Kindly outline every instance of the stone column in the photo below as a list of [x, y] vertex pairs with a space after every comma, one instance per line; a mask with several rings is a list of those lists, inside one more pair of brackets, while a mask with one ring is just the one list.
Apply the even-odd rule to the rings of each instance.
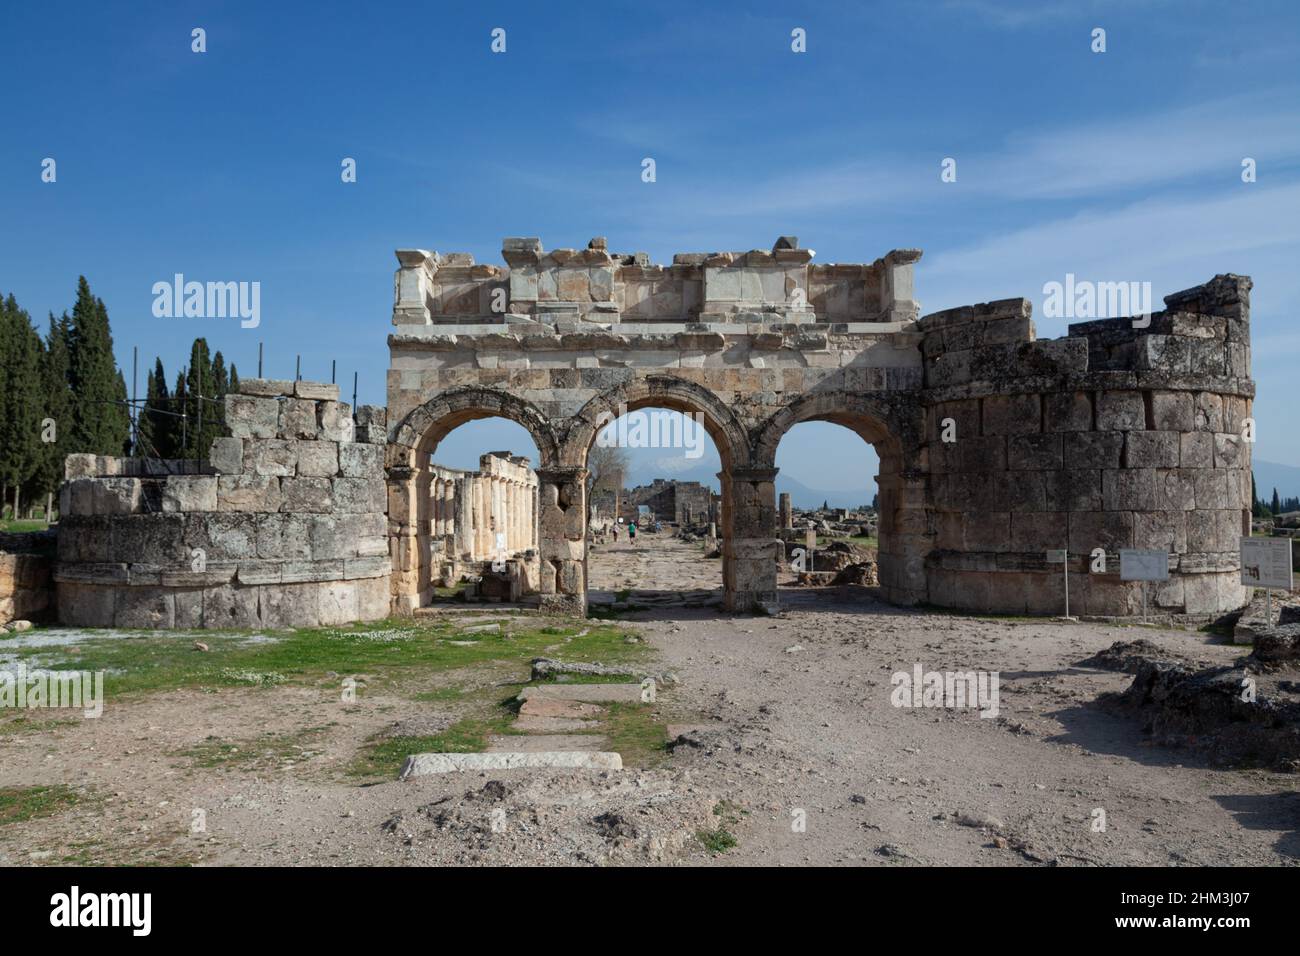
[[541, 606], [546, 612], [582, 615], [586, 614], [585, 485], [588, 474], [586, 468], [563, 466], [539, 469], [539, 546], [541, 562], [540, 575]]
[[719, 477], [730, 494], [724, 495], [723, 526], [724, 603], [727, 609], [737, 611], [775, 610], [777, 603], [777, 562], [782, 555], [783, 544], [773, 536], [777, 513], [774, 481], [777, 473], [776, 468], [744, 468], [721, 473]]
[[448, 550], [454, 551], [454, 538], [456, 531], [456, 482], [452, 479], [446, 479], [443, 483], [443, 494], [444, 536], [453, 540], [448, 546]]
[[422, 510], [417, 499], [418, 484], [414, 468], [394, 465], [387, 470], [388, 483], [388, 506], [390, 530], [390, 555], [393, 571], [390, 588], [391, 610], [396, 615], [409, 615], [419, 605], [420, 529], [419, 521]]
[[779, 497], [781, 526], [784, 529], [793, 529], [793, 515], [792, 510], [791, 497], [789, 493], [781, 493]]

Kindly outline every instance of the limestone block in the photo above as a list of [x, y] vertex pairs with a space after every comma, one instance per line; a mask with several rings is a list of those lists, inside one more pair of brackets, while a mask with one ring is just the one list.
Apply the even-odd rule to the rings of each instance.
[[1033, 435], [1013, 436], [1007, 439], [1007, 467], [1011, 470], [1037, 470], [1060, 469], [1062, 465], [1062, 438], [1060, 434], [1037, 434]]
[[60, 489], [60, 517], [77, 516], [77, 517], [95, 515], [95, 497], [97, 478], [74, 478], [65, 482]]
[[332, 480], [334, 509], [340, 513], [383, 512], [387, 499], [386, 482], [376, 478], [363, 478], [345, 477]]
[[319, 622], [321, 626], [348, 624], [357, 620], [359, 611], [358, 590], [355, 582], [332, 581], [319, 585]]
[[338, 446], [339, 470], [344, 477], [369, 478], [383, 479], [384, 475], [384, 451], [381, 445], [346, 443]]
[[1086, 512], [1069, 515], [1069, 551], [1087, 553], [1098, 547], [1111, 551], [1133, 547], [1133, 512]]
[[1214, 466], [1214, 436], [1210, 433], [1200, 431], [1186, 432], [1180, 435], [1180, 467], [1185, 468], [1209, 468]]
[[319, 435], [323, 440], [341, 442], [353, 442], [354, 426], [351, 416], [351, 409], [347, 404], [333, 401], [323, 401], [318, 404], [318, 415]]
[[256, 514], [256, 557], [263, 559], [306, 559], [312, 556], [309, 534], [312, 518], [303, 514]]
[[363, 621], [379, 620], [390, 616], [390, 606], [389, 579], [387, 575], [379, 577], [356, 581], [358, 600], [358, 620]]
[[174, 626], [179, 629], [198, 629], [203, 627], [203, 589], [174, 589], [172, 593], [174, 612]]
[[1167, 392], [1157, 391], [1152, 393], [1152, 413], [1153, 425], [1156, 430], [1176, 432], [1191, 432], [1195, 426], [1195, 401], [1192, 393], [1184, 392]]
[[1146, 418], [1145, 403], [1141, 392], [1133, 391], [1114, 390], [1100, 392], [1097, 397], [1097, 428], [1101, 431], [1123, 431], [1142, 430], [1146, 428]]
[[1090, 431], [1093, 426], [1092, 396], [1085, 392], [1065, 392], [1043, 395], [1044, 430], [1050, 432]]
[[193, 560], [192, 551], [200, 548], [207, 563], [253, 559], [257, 554], [257, 517], [250, 514], [216, 512], [185, 515], [184, 520], [182, 546], [182, 554], [171, 564], [176, 567], [191, 567]]
[[212, 443], [209, 453], [209, 462], [218, 473], [228, 475], [239, 475], [243, 472], [244, 443], [242, 439], [234, 437], [217, 437]]
[[[339, 473], [339, 444], [329, 441], [298, 441], [297, 446], [297, 476], [304, 477], [332, 478]], [[382, 451], [380, 457], [382, 466]]]
[[93, 479], [93, 513], [109, 515], [127, 515], [139, 512], [141, 505], [142, 486], [139, 478], [116, 477]]
[[278, 478], [267, 476], [223, 476], [218, 476], [218, 510], [230, 512], [270, 512], [279, 510], [281, 502], [280, 482]]
[[59, 623], [72, 626], [99, 627], [111, 627], [114, 623], [116, 600], [116, 588], [91, 585], [59, 582], [56, 586], [56, 607]]
[[208, 512], [215, 511], [217, 507], [217, 476], [181, 475], [170, 475], [165, 482], [161, 504], [163, 512]]
[[1151, 468], [1126, 468], [1124, 469], [1105, 469], [1102, 473], [1103, 508], [1108, 511], [1152, 510], [1156, 507], [1155, 470]]
[[339, 389], [337, 385], [299, 380], [294, 383], [294, 394], [298, 399], [337, 402], [339, 397]]
[[391, 571], [391, 566], [387, 556], [379, 557], [368, 557], [348, 558], [344, 560], [344, 580], [366, 579], [389, 575]]
[[343, 579], [344, 567], [342, 559], [324, 560], [314, 560], [307, 562], [284, 562], [281, 567], [281, 580], [287, 583], [318, 582]]
[[1187, 547], [1186, 513], [1182, 511], [1150, 511], [1134, 513], [1134, 547], [1142, 549], [1164, 549], [1172, 553], [1182, 553]]
[[66, 455], [64, 464], [65, 480], [94, 477], [98, 475], [97, 455], [84, 453]]
[[253, 379], [241, 379], [239, 386], [240, 394], [255, 396], [268, 397], [291, 396], [294, 392], [294, 382], [290, 380], [279, 380], [251, 378]]
[[1126, 433], [1125, 443], [1124, 465], [1129, 468], [1178, 468], [1181, 458], [1179, 433], [1171, 431], [1133, 431]]
[[369, 424], [367, 425], [358, 425], [355, 429], [354, 440], [359, 443], [382, 445], [387, 442], [387, 435], [383, 426]]
[[1201, 392], [1195, 394], [1194, 426], [1199, 431], [1219, 432], [1224, 430], [1223, 403], [1222, 396], [1209, 392]]
[[1236, 495], [1232, 489], [1236, 484], [1236, 476], [1229, 472], [1217, 469], [1198, 469], [1192, 472], [1195, 508], [1212, 510], [1232, 507]]
[[1046, 498], [1044, 503], [1048, 511], [1101, 511], [1101, 468], [1067, 468], [1061, 471], [1049, 472], [1044, 477]]
[[1011, 550], [1010, 512], [969, 513], [966, 516], [964, 536], [965, 548], [971, 551], [1002, 552]]
[[283, 478], [280, 483], [281, 493], [281, 510], [287, 513], [301, 513], [306, 514], [327, 513], [333, 510], [335, 502], [332, 491], [332, 480], [328, 478], [309, 477]]
[[149, 587], [125, 587], [118, 589], [114, 625], [121, 628], [144, 629], [173, 628], [175, 623], [174, 595], [166, 589]]
[[1015, 395], [1011, 396], [991, 396], [982, 400], [982, 434], [987, 435], [1012, 435], [1038, 432], [1041, 420], [1040, 400], [1038, 395]]
[[1249, 452], [1239, 433], [1214, 433], [1214, 468], [1230, 469], [1243, 467], [1247, 465]]
[[539, 752], [456, 753], [438, 753], [416, 754], [408, 757], [399, 775], [400, 780], [440, 774], [463, 772], [478, 773], [516, 769], [549, 769], [609, 771], [622, 769], [621, 755], [615, 752], [575, 751], [543, 751]]
[[356, 410], [355, 419], [357, 425], [374, 425], [384, 428], [387, 423], [387, 410], [385, 406], [369, 405], [359, 405]]
[[957, 441], [947, 446], [954, 449], [957, 453], [961, 471], [967, 473], [992, 472], [1002, 472], [1006, 470], [1007, 456], [1007, 439], [1001, 435], [986, 437], [976, 436], [958, 437]]
[[1038, 513], [1015, 513], [1011, 514], [1010, 529], [1011, 538], [1009, 551], [1034, 552], [1059, 549], [1066, 546], [1068, 535], [1068, 514], [1061, 512], [1040, 512]]
[[203, 613], [204, 627], [209, 629], [220, 628], [254, 628], [260, 626], [259, 607], [259, 587], [242, 587], [232, 584], [203, 590]]
[[232, 436], [238, 438], [276, 438], [279, 418], [279, 402], [273, 398], [246, 395], [226, 394], [225, 399], [225, 419]]
[[1154, 506], [1155, 510], [1189, 510], [1195, 506], [1195, 487], [1194, 483], [1195, 471], [1182, 469], [1157, 469], [1155, 473], [1155, 495]]
[[1100, 432], [1066, 433], [1063, 437], [1063, 467], [1077, 469], [1100, 468], [1116, 468], [1120, 467], [1125, 436], [1119, 432]]
[[110, 522], [111, 552], [119, 560], [133, 560], [147, 556], [148, 561], [166, 566], [175, 566], [188, 561], [187, 551], [184, 545], [185, 517], [178, 514], [165, 514], [156, 513], [121, 517]]
[[315, 627], [319, 625], [319, 585], [313, 583], [305, 584], [283, 584], [262, 588], [259, 597], [259, 614], [261, 626], [269, 628], [288, 628]]
[[318, 419], [316, 401], [295, 398], [283, 400], [280, 404], [278, 432], [283, 439], [315, 440], [319, 435], [320, 429]]

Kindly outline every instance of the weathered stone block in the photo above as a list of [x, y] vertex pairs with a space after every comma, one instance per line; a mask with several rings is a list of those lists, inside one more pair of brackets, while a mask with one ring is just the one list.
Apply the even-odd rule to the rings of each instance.
[[1208, 432], [1197, 431], [1180, 434], [1180, 467], [1185, 468], [1212, 468], [1214, 463], [1214, 436]]
[[1180, 434], [1172, 431], [1134, 431], [1126, 433], [1124, 464], [1126, 468], [1179, 468], [1181, 457]]
[[354, 437], [354, 426], [351, 416], [351, 409], [347, 404], [333, 401], [323, 401], [318, 404], [318, 415], [319, 435], [322, 440], [341, 442], [352, 442]]
[[317, 402], [297, 398], [283, 400], [280, 404], [278, 431], [279, 435], [286, 439], [315, 440], [320, 432], [317, 409]]
[[1040, 432], [1041, 416], [1040, 400], [1037, 394], [1030, 395], [992, 396], [982, 400], [982, 434], [987, 435], [1014, 435]]
[[94, 479], [92, 487], [93, 491], [93, 513], [109, 515], [130, 515], [140, 511], [142, 490], [140, 479], [128, 477]]
[[278, 430], [279, 412], [279, 402], [273, 398], [246, 395], [226, 394], [225, 399], [225, 419], [232, 436], [238, 438], [275, 438]]
[[297, 463], [297, 443], [278, 439], [252, 440], [245, 444], [244, 474], [258, 476], [292, 476], [296, 473]]
[[1155, 470], [1150, 468], [1103, 469], [1102, 476], [1103, 508], [1108, 511], [1154, 510], [1156, 501]]
[[333, 479], [332, 484], [335, 510], [341, 513], [374, 512], [384, 512], [387, 499], [386, 486], [384, 480], [346, 477]]
[[195, 549], [201, 549], [203, 560], [209, 563], [215, 562], [252, 559], [257, 553], [257, 518], [250, 514], [218, 513], [191, 514], [184, 517], [182, 553], [171, 564], [176, 567], [190, 568], [195, 557], [191, 552]]
[[[301, 477], [319, 477], [332, 478], [339, 472], [339, 447], [337, 443], [328, 441], [299, 441], [297, 445], [297, 474]], [[382, 450], [379, 457], [382, 464]]]
[[384, 451], [381, 445], [346, 443], [338, 446], [339, 470], [343, 476], [347, 477], [383, 479], [384, 475]]
[[1043, 395], [1044, 431], [1051, 432], [1091, 431], [1093, 425], [1093, 415], [1091, 394], [1084, 392], [1066, 392]]
[[1133, 547], [1133, 512], [1086, 512], [1069, 515], [1069, 550], [1089, 554], [1094, 548], [1102, 547], [1108, 552]]
[[333, 510], [335, 504], [331, 488], [332, 480], [328, 478], [300, 477], [281, 479], [281, 510], [290, 513], [327, 513]]
[[321, 626], [348, 624], [357, 620], [359, 611], [358, 590], [355, 582], [330, 581], [319, 585], [319, 622]]
[[1007, 439], [1007, 466], [1011, 471], [1059, 469], [1062, 467], [1062, 436], [1058, 434], [1035, 434], [1032, 435], [1013, 436]]
[[209, 453], [209, 462], [218, 473], [226, 475], [239, 475], [243, 472], [244, 444], [242, 439], [234, 437], [219, 437], [213, 440]]
[[227, 585], [204, 590], [204, 626], [209, 629], [220, 628], [254, 628], [260, 626], [259, 605], [259, 588]]
[[217, 488], [218, 480], [216, 476], [174, 475], [168, 477], [165, 482], [161, 504], [163, 512], [208, 512], [217, 510]]
[[259, 614], [261, 626], [269, 628], [288, 628], [315, 627], [319, 625], [319, 585], [314, 583], [302, 584], [282, 584], [277, 586], [262, 588], [259, 598]]
[[299, 380], [294, 383], [294, 393], [297, 398], [311, 400], [337, 402], [339, 397], [339, 389], [337, 384], [318, 383]]
[[1011, 515], [1010, 529], [1011, 535], [1011, 551], [1035, 552], [1064, 547], [1068, 537], [1068, 515], [1061, 512], [1039, 512], [1037, 513], [1015, 513]]
[[1193, 394], [1186, 392], [1167, 392], [1157, 391], [1152, 393], [1152, 416], [1154, 429], [1161, 431], [1180, 432], [1191, 432], [1195, 426], [1195, 403]]
[[290, 380], [254, 379], [241, 379], [239, 390], [240, 394], [255, 396], [270, 397], [288, 396], [294, 394], [294, 382]]
[[127, 587], [118, 589], [114, 625], [121, 628], [144, 629], [169, 629], [175, 626], [174, 595], [169, 591], [161, 588], [141, 587]]
[[1101, 469], [1066, 469], [1044, 474], [1045, 490], [1045, 507], [1048, 512], [1077, 511], [1102, 511]]
[[1119, 468], [1125, 438], [1121, 432], [1103, 432], [1066, 433], [1063, 437], [1063, 449], [1064, 467], [1069, 469]]
[[1249, 453], [1245, 443], [1238, 433], [1215, 433], [1214, 438], [1214, 468], [1231, 469], [1247, 466]]
[[1146, 428], [1146, 412], [1145, 403], [1141, 391], [1101, 391], [1097, 398], [1097, 428], [1101, 431], [1123, 431], [1142, 430]]
[[218, 476], [218, 510], [232, 512], [271, 512], [279, 510], [282, 501], [279, 479], [274, 477], [250, 476]]

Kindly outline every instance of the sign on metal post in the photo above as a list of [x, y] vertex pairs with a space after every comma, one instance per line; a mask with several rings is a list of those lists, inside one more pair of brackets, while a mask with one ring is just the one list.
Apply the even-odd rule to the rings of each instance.
[[1141, 581], [1143, 606], [1142, 617], [1145, 624], [1147, 616], [1147, 581], [1165, 581], [1169, 579], [1168, 552], [1163, 550], [1120, 549], [1120, 576], [1122, 581]]
[[1241, 584], [1252, 587], [1263, 587], [1266, 591], [1266, 626], [1272, 627], [1271, 591], [1274, 587], [1289, 590], [1293, 587], [1292, 543], [1290, 538], [1263, 538], [1241, 537], [1240, 542]]

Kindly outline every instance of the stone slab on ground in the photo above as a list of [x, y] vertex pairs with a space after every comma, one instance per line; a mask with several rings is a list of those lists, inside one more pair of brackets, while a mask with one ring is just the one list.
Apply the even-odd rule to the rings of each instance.
[[621, 755], [611, 752], [514, 752], [491, 753], [427, 753], [408, 756], [399, 776], [400, 781], [415, 777], [461, 772], [475, 772], [522, 769], [555, 769], [622, 770]]
[[593, 729], [599, 727], [599, 722], [595, 720], [589, 720], [555, 717], [528, 715], [521, 715], [510, 725], [514, 730], [543, 733], [564, 733], [580, 730]]
[[547, 753], [603, 751], [610, 743], [605, 736], [594, 734], [543, 734], [530, 736], [518, 735], [489, 735], [486, 753]]
[[638, 703], [642, 702], [640, 685], [632, 683], [622, 684], [551, 684], [526, 687], [520, 692], [519, 699], [525, 701], [536, 698], [589, 702], [605, 702]]
[[605, 709], [596, 704], [584, 703], [570, 699], [560, 699], [538, 696], [525, 700], [519, 711], [521, 715], [549, 718], [562, 718], [580, 720], [590, 719], [600, 717]]

